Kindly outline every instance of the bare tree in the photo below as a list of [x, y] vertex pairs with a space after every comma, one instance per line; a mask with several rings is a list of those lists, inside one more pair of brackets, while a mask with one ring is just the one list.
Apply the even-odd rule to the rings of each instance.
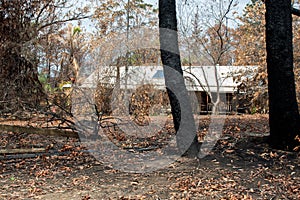
[[1, 104], [0, 108], [2, 112], [15, 112], [19, 110], [38, 108], [43, 94], [42, 87], [38, 79], [38, 65], [40, 60], [38, 58], [38, 44], [46, 35], [56, 30], [60, 24], [69, 21], [82, 19], [87, 17], [84, 9], [80, 9], [74, 12], [66, 9], [71, 5], [66, 1], [32, 1], [14, 1], [0, 0], [0, 17], [1, 21], [0, 28], [0, 58], [1, 67], [0, 78], [0, 88]]
[[[216, 87], [216, 91], [214, 93], [211, 88], [211, 83], [208, 79], [207, 73], [203, 67], [201, 67], [204, 82], [200, 82], [200, 79], [194, 76], [197, 81], [207, 93], [209, 96], [213, 105], [212, 112], [217, 113], [221, 100], [220, 93], [221, 79], [218, 70], [218, 65], [226, 65], [231, 64], [233, 58], [229, 55], [232, 48], [231, 44], [233, 39], [231, 33], [232, 29], [230, 28], [228, 23], [236, 5], [235, 0], [229, 0], [227, 1], [218, 1], [210, 2], [211, 6], [208, 6], [193, 2], [192, 6], [195, 7], [193, 15], [192, 25], [190, 28], [188, 23], [181, 23], [184, 37], [184, 43], [187, 43], [188, 59], [189, 65], [212, 65], [214, 69], [214, 79]], [[189, 7], [192, 5], [184, 5]], [[188, 69], [186, 73], [189, 73]]]

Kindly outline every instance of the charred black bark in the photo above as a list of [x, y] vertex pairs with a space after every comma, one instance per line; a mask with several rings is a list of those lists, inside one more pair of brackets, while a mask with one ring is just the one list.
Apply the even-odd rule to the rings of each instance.
[[270, 111], [269, 115], [270, 133], [270, 145], [275, 148], [286, 150], [291, 150], [299, 144], [294, 138], [299, 135], [300, 125], [300, 121], [296, 96], [294, 74], [293, 69], [292, 22], [291, 1], [283, 0], [275, 0], [277, 1], [265, 0], [266, 8], [266, 37], [267, 59], [268, 80], [269, 102]]
[[187, 90], [184, 81], [180, 58], [178, 43], [177, 25], [176, 12], [176, 5], [175, 0], [159, 0], [159, 25], [161, 58], [163, 65], [167, 90], [170, 101], [173, 118], [174, 125], [176, 133], [177, 144], [179, 149], [182, 153], [187, 153], [187, 155], [196, 156], [199, 150], [199, 144], [197, 138], [195, 125], [190, 102]]

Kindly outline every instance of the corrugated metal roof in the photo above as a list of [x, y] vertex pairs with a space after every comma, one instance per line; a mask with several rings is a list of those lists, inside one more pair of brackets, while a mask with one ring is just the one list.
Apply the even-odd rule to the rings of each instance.
[[[253, 72], [258, 66], [194, 66], [190, 67], [186, 66], [183, 66], [183, 74], [186, 80], [186, 86], [189, 91], [207, 91], [216, 92], [219, 84], [219, 92], [234, 92], [236, 88], [239, 83], [235, 82], [233, 76], [239, 73], [244, 72]], [[128, 72], [127, 89], [134, 89], [142, 85], [147, 84], [151, 84], [160, 89], [165, 89], [164, 75], [163, 66], [128, 66]], [[102, 67], [95, 71], [86, 79], [82, 82], [81, 87], [90, 88], [96, 88], [98, 82], [109, 84], [114, 84], [116, 80], [116, 66], [110, 67]], [[120, 74], [121, 80], [120, 82], [121, 88], [125, 88], [125, 67], [120, 67]]]

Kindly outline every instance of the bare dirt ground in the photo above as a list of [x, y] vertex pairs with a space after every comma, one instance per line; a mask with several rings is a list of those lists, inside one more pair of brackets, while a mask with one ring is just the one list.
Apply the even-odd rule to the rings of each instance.
[[[49, 137], [26, 133], [18, 134], [3, 131], [0, 135], [0, 148], [44, 147], [50, 150], [44, 153], [0, 155], [0, 199], [72, 199], [76, 200], [99, 199], [235, 199], [300, 199], [300, 154], [281, 151], [272, 149], [266, 144], [266, 138], [261, 136], [268, 135], [268, 117], [264, 115], [233, 115], [226, 118], [223, 130], [223, 135], [209, 155], [201, 159], [197, 159], [181, 157], [175, 162], [161, 169], [146, 173], [130, 173], [117, 170], [108, 165], [104, 165], [101, 160], [97, 160], [82, 147], [77, 139]], [[201, 116], [199, 123], [199, 141], [206, 134], [210, 123], [209, 116]], [[122, 141], [126, 144], [123, 136]]]

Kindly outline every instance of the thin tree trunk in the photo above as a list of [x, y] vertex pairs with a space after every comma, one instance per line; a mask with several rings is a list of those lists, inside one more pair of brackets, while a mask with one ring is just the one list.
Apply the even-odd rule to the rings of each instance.
[[275, 0], [277, 1], [266, 0], [266, 37], [267, 59], [268, 80], [269, 102], [270, 112], [269, 110], [270, 138], [270, 145], [277, 149], [292, 150], [297, 144], [295, 137], [299, 135], [300, 125], [298, 107], [296, 97], [294, 76], [293, 69], [293, 59], [292, 36], [292, 25], [291, 2], [290, 0]]
[[192, 112], [192, 108], [190, 102], [187, 90], [184, 81], [180, 58], [178, 43], [177, 25], [176, 12], [176, 5], [175, 0], [159, 0], [159, 24], [161, 56], [162, 61], [163, 65], [167, 90], [170, 101], [173, 118], [174, 125], [176, 133], [177, 145], [181, 153], [185, 153], [190, 156], [196, 156], [199, 150], [199, 144], [197, 138], [196, 132], [196, 128]]

